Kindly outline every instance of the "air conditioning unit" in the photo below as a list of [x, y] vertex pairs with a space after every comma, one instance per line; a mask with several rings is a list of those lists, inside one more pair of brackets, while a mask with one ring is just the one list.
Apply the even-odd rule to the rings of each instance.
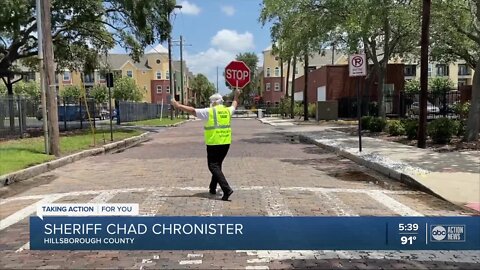
[[316, 111], [316, 119], [317, 121], [324, 120], [338, 120], [338, 101], [334, 100], [335, 101], [319, 101], [317, 102]]

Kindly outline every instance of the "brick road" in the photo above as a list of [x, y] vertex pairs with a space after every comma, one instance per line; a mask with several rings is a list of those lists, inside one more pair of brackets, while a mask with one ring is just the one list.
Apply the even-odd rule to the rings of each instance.
[[179, 127], [159, 130], [151, 135], [151, 139], [139, 146], [114, 154], [91, 157], [44, 174], [30, 180], [15, 184], [3, 193], [0, 203], [0, 248], [2, 252], [0, 259], [0, 268], [122, 268], [147, 269], [158, 268], [205, 269], [218, 268], [241, 269], [341, 268], [378, 269], [406, 268], [425, 269], [443, 268], [460, 269], [478, 269], [480, 257], [477, 253], [468, 251], [427, 251], [417, 252], [395, 251], [204, 251], [61, 251], [29, 251], [28, 216], [35, 214], [36, 202], [101, 203], [139, 203], [141, 215], [200, 215], [204, 216], [253, 215], [279, 216], [283, 215], [344, 216], [370, 215], [377, 216], [421, 215], [432, 216], [471, 215], [475, 214], [432, 196], [408, 188], [359, 165], [314, 146], [299, 143], [295, 138], [282, 133], [280, 129], [261, 124], [255, 120], [234, 119], [234, 141], [224, 165], [224, 171], [236, 192], [231, 196], [232, 202], [223, 202], [208, 195], [209, 172], [206, 166], [206, 156], [200, 121], [193, 121]]

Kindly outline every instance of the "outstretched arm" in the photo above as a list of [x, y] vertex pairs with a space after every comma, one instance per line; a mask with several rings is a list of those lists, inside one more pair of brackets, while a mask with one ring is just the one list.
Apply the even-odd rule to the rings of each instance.
[[240, 92], [241, 91], [237, 89], [236, 91], [235, 89], [234, 99], [231, 106], [235, 108], [233, 109], [236, 109], [238, 105], [238, 99]]
[[177, 109], [181, 110], [190, 114], [196, 117], [196, 113], [195, 108], [181, 104], [175, 100], [176, 99], [172, 97], [171, 102], [172, 106]]

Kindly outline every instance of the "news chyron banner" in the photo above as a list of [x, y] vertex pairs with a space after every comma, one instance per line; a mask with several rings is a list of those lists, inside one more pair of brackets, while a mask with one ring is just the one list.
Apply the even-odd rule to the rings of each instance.
[[30, 217], [30, 249], [35, 250], [307, 250], [447, 250], [480, 250], [480, 217], [347, 217], [264, 217], [258, 216], [250, 217], [150, 216], [139, 216], [137, 204], [52, 204], [38, 206], [37, 215]]

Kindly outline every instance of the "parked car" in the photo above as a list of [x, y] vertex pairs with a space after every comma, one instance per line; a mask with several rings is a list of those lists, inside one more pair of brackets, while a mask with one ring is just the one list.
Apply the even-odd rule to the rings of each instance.
[[[420, 107], [419, 102], [413, 102], [409, 110], [409, 114], [414, 115], [419, 115], [420, 113]], [[427, 114], [438, 114], [440, 113], [440, 109], [429, 102], [427, 102]]]

